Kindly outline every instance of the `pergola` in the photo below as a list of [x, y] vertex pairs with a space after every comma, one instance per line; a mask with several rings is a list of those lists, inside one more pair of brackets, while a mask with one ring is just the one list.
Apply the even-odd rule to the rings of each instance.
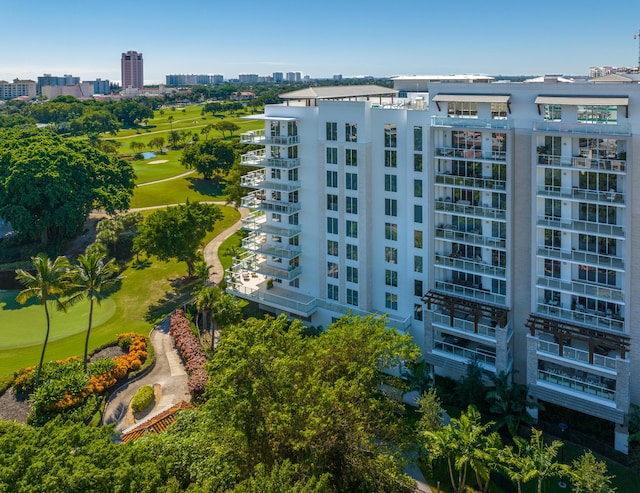
[[442, 307], [446, 310], [450, 317], [450, 323], [453, 327], [454, 321], [454, 315], [456, 311], [467, 314], [467, 318], [473, 320], [474, 326], [474, 333], [478, 333], [478, 324], [481, 317], [487, 318], [496, 325], [504, 328], [508, 322], [508, 309], [503, 307], [486, 303], [454, 296], [439, 292], [434, 290], [431, 290], [422, 297], [422, 301], [427, 304], [427, 308], [431, 310], [431, 305], [434, 304]]

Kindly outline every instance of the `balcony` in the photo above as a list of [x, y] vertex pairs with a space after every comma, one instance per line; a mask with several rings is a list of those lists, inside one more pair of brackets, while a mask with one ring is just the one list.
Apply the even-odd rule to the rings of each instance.
[[502, 151], [490, 151], [492, 152], [469, 149], [463, 149], [448, 147], [441, 147], [435, 149], [435, 156], [439, 158], [449, 158], [458, 160], [461, 159], [469, 159], [475, 161], [479, 160], [490, 161], [499, 161], [503, 162], [506, 161], [506, 152]]
[[560, 122], [556, 121], [537, 121], [533, 123], [533, 132], [554, 133], [589, 134], [600, 135], [631, 135], [631, 128], [629, 124], [622, 123], [613, 125], [609, 124], [573, 123]]
[[292, 136], [282, 136], [266, 135], [265, 130], [261, 129], [244, 133], [240, 137], [240, 142], [246, 144], [255, 144], [276, 145], [289, 146], [297, 144], [300, 138], [296, 135]]
[[506, 190], [506, 181], [502, 180], [497, 180], [490, 177], [467, 177], [452, 175], [446, 172], [437, 174], [435, 178], [435, 182], [436, 184], [460, 187], [495, 190]]
[[603, 191], [583, 189], [576, 187], [568, 188], [545, 186], [539, 186], [537, 196], [540, 197], [550, 197], [581, 201], [582, 202], [591, 202], [600, 203], [608, 205], [617, 205], [624, 206], [625, 202], [625, 194], [614, 190]]
[[624, 332], [624, 317], [617, 315], [609, 316], [605, 313], [592, 310], [572, 310], [566, 309], [561, 306], [542, 302], [538, 302], [536, 307], [537, 313], [573, 322], [580, 324], [618, 332]]
[[446, 336], [441, 340], [434, 341], [434, 351], [440, 351], [445, 353], [462, 359], [466, 361], [470, 360], [475, 361], [480, 364], [489, 366], [495, 368], [496, 358], [495, 348], [483, 345], [473, 345], [473, 347], [467, 347], [469, 341], [465, 339], [450, 336]]
[[596, 222], [592, 221], [574, 220], [548, 216], [538, 216], [537, 225], [543, 227], [550, 227], [558, 229], [569, 230], [579, 233], [585, 233], [595, 235], [614, 237], [621, 239], [625, 239], [625, 228], [622, 226]]
[[506, 279], [506, 269], [503, 267], [490, 265], [479, 259], [471, 259], [454, 256], [448, 256], [436, 254], [434, 264], [454, 270], [468, 272], [479, 275], [486, 275], [503, 279]]
[[[365, 317], [373, 315], [378, 317], [383, 315], [376, 312], [370, 312], [348, 305], [344, 305], [326, 300], [318, 300], [318, 306], [343, 315], [350, 315], [362, 317]], [[405, 334], [411, 325], [412, 317], [401, 318], [388, 314], [384, 314], [388, 326], [392, 327]]]
[[464, 284], [460, 281], [456, 282], [443, 280], [444, 281], [435, 281], [435, 289], [457, 296], [462, 296], [467, 298], [471, 298], [477, 301], [481, 301], [501, 305], [506, 305], [506, 296], [501, 294], [494, 294], [489, 291], [474, 285]]
[[467, 118], [455, 118], [432, 116], [431, 121], [431, 126], [436, 127], [453, 128], [451, 127], [464, 128], [493, 129], [498, 129], [507, 130], [512, 128], [512, 122], [510, 120], [502, 119], [489, 119]]
[[267, 180], [265, 176], [265, 169], [261, 169], [250, 172], [241, 177], [241, 185], [245, 187], [255, 188], [259, 188], [263, 190], [270, 190], [279, 191], [287, 193], [300, 189], [300, 181], [277, 181]]
[[547, 257], [553, 259], [565, 260], [583, 264], [587, 264], [599, 267], [606, 267], [620, 270], [624, 270], [624, 259], [611, 255], [606, 255], [583, 251], [575, 250], [571, 251], [539, 246], [537, 253], [538, 256]]
[[626, 172], [626, 160], [614, 159], [588, 158], [579, 156], [575, 157], [563, 157], [545, 154], [538, 154], [537, 162], [539, 166], [550, 167], [575, 168], [581, 170], [615, 172]]
[[583, 295], [608, 301], [624, 302], [624, 294], [623, 290], [619, 288], [606, 286], [601, 284], [591, 283], [578, 280], [570, 280], [570, 281], [552, 277], [538, 277], [537, 282], [537, 286], [567, 292], [572, 294]]
[[257, 167], [262, 166], [271, 168], [286, 169], [291, 169], [299, 167], [299, 158], [272, 158], [274, 157], [267, 158], [265, 150], [257, 150], [241, 155], [241, 165], [252, 166]]
[[301, 209], [300, 203], [291, 203], [276, 201], [271, 201], [261, 198], [264, 196], [254, 192], [244, 197], [243, 196], [241, 203], [242, 207], [268, 212], [274, 212], [288, 215], [297, 212]]
[[461, 214], [468, 216], [491, 219], [497, 219], [506, 220], [506, 211], [491, 207], [490, 204], [484, 204], [481, 206], [477, 206], [471, 205], [470, 201], [460, 201], [453, 203], [449, 197], [445, 198], [438, 198], [435, 202], [435, 210], [440, 212], [447, 213]]
[[258, 170], [252, 171], [242, 176], [241, 177], [241, 186], [255, 188], [259, 188], [262, 183], [264, 182], [265, 178], [265, 169], [260, 169]]
[[483, 235], [481, 229], [474, 230], [468, 232], [460, 231], [459, 232], [456, 225], [440, 223], [435, 229], [436, 239], [447, 241], [454, 241], [458, 243], [462, 242], [473, 245], [480, 246], [484, 246], [492, 249], [497, 248], [504, 249], [506, 246], [506, 240], [501, 238], [496, 238]]
[[253, 233], [242, 240], [242, 248], [246, 250], [274, 257], [290, 260], [300, 255], [302, 249], [298, 246], [288, 245], [287, 244], [267, 243], [265, 235]]
[[228, 292], [242, 298], [246, 299], [304, 317], [309, 317], [318, 309], [317, 299], [307, 296], [275, 286], [267, 291], [266, 282], [256, 286], [252, 286], [244, 285], [238, 282], [233, 283], [228, 282]]
[[561, 357], [578, 363], [590, 365], [611, 371], [617, 371], [616, 358], [602, 354], [593, 354], [592, 358], [592, 362], [589, 361], [590, 355], [589, 351], [579, 349], [566, 345], [562, 345], [562, 354], [560, 354], [560, 345], [556, 343], [538, 338], [537, 345], [538, 352]]
[[433, 323], [438, 324], [443, 327], [449, 328], [453, 328], [466, 333], [479, 335], [491, 339], [494, 344], [495, 342], [495, 324], [493, 327], [488, 320], [484, 323], [480, 321], [477, 325], [477, 332], [473, 320], [463, 319], [456, 316], [453, 319], [453, 325], [451, 325], [451, 318], [448, 314], [435, 311], [433, 313]]
[[615, 401], [615, 391], [591, 381], [575, 377], [571, 377], [560, 372], [548, 370], [542, 370], [538, 369], [538, 380], [544, 382], [554, 385], [560, 386], [568, 389], [611, 401]]

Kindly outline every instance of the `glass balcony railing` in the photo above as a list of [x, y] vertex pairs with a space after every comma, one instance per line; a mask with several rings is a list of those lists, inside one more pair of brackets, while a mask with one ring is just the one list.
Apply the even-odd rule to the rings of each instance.
[[624, 259], [611, 255], [607, 255], [577, 250], [571, 251], [547, 247], [538, 246], [537, 255], [539, 256], [570, 261], [583, 264], [587, 264], [599, 267], [606, 267], [623, 270], [624, 268]]
[[486, 275], [503, 279], [506, 279], [506, 268], [499, 266], [495, 266], [488, 264], [481, 260], [477, 260], [441, 255], [435, 254], [435, 264], [441, 266], [458, 271], [463, 271], [481, 275]]
[[617, 315], [609, 316], [605, 313], [592, 310], [572, 310], [566, 309], [561, 306], [538, 302], [536, 309], [538, 313], [578, 323], [578, 324], [587, 325], [604, 329], [620, 332], [624, 331], [624, 317]]
[[288, 169], [292, 169], [299, 166], [299, 158], [282, 158], [266, 157], [266, 152], [263, 150], [257, 150], [241, 155], [241, 164], [249, 166], [263, 166], [271, 168]]
[[572, 280], [567, 280], [551, 277], [537, 277], [537, 286], [571, 293], [573, 294], [582, 295], [609, 301], [610, 300], [620, 302], [624, 302], [624, 293], [622, 289], [598, 284]]
[[626, 160], [617, 159], [595, 158], [588, 158], [579, 156], [573, 157], [565, 157], [543, 154], [538, 154], [537, 165], [544, 166], [570, 168], [575, 168], [580, 170], [616, 172], [626, 172]]
[[282, 145], [288, 146], [297, 144], [300, 138], [296, 135], [290, 136], [285, 136], [267, 135], [264, 129], [251, 131], [241, 134], [240, 143], [251, 144]]
[[545, 186], [539, 186], [537, 196], [540, 197], [554, 197], [566, 199], [570, 199], [587, 202], [603, 203], [609, 205], [615, 205], [624, 206], [625, 202], [625, 194], [614, 190], [604, 191], [581, 189], [577, 187], [569, 188]]
[[506, 152], [502, 151], [486, 151], [471, 149], [464, 149], [449, 147], [440, 147], [435, 149], [435, 156], [438, 158], [447, 158], [480, 160], [495, 161], [506, 161]]
[[552, 342], [538, 339], [537, 351], [557, 356], [562, 356], [564, 358], [584, 364], [590, 364], [597, 367], [604, 368], [608, 370], [617, 371], [616, 358], [597, 354], [593, 354], [593, 363], [589, 363], [589, 351], [578, 349], [567, 345], [563, 345], [563, 351], [562, 355], [559, 354], [559, 344]]
[[294, 297], [293, 294], [282, 289], [277, 289], [267, 290], [265, 286], [250, 286], [239, 283], [234, 283], [228, 282], [227, 286], [227, 291], [241, 298], [248, 299], [287, 311], [299, 314], [306, 317], [312, 315], [318, 308], [317, 298], [302, 299], [298, 296]]
[[441, 173], [436, 175], [435, 180], [436, 184], [446, 185], [459, 187], [483, 189], [496, 190], [506, 190], [506, 181], [502, 180], [497, 180], [490, 177], [475, 178], [458, 176], [447, 173]]
[[571, 230], [580, 233], [584, 233], [603, 236], [616, 237], [624, 239], [625, 235], [625, 228], [620, 225], [615, 225], [591, 221], [573, 220], [569, 218], [565, 218], [548, 216], [538, 216], [537, 226], [549, 227], [566, 230]]
[[433, 312], [433, 322], [448, 328], [452, 328], [471, 334], [475, 334], [489, 338], [495, 343], [495, 337], [496, 329], [492, 326], [480, 323], [477, 324], [477, 333], [475, 330], [475, 325], [473, 320], [468, 320], [455, 317], [453, 319], [453, 325], [451, 325], [451, 317], [447, 314], [437, 312]]
[[474, 206], [466, 202], [470, 201], [459, 201], [455, 203], [449, 201], [445, 198], [440, 198], [435, 201], [435, 210], [439, 212], [461, 214], [467, 216], [469, 216], [492, 219], [497, 219], [506, 220], [506, 211], [494, 208], [488, 204], [484, 204], [481, 206]]
[[286, 259], [293, 259], [301, 254], [301, 250], [300, 246], [276, 244], [267, 242], [266, 235], [253, 233], [242, 240], [242, 248], [246, 250], [274, 257]]
[[513, 126], [513, 122], [506, 119], [489, 119], [467, 118], [456, 118], [432, 116], [431, 121], [431, 127], [447, 127], [470, 128], [495, 129], [511, 129]]
[[293, 214], [301, 209], [300, 203], [293, 203], [270, 200], [266, 200], [254, 192], [242, 198], [241, 203], [242, 207], [268, 212], [274, 212], [284, 214]]
[[615, 401], [615, 391], [594, 383], [561, 374], [543, 370], [538, 370], [538, 380], [570, 389], [579, 392], [611, 401]]
[[490, 303], [501, 305], [506, 305], [506, 296], [501, 294], [496, 294], [482, 288], [478, 285], [472, 285], [457, 283], [453, 281], [435, 281], [435, 289], [448, 293]]
[[616, 124], [604, 124], [574, 123], [570, 123], [554, 121], [535, 121], [533, 124], [533, 131], [547, 133], [567, 133], [584, 134], [607, 135], [631, 135], [631, 128], [629, 124], [622, 123]]
[[454, 241], [458, 243], [464, 243], [479, 246], [485, 246], [489, 248], [499, 248], [504, 249], [506, 246], [506, 240], [501, 238], [496, 238], [483, 235], [481, 230], [479, 229], [475, 232], [467, 232], [459, 231], [452, 224], [440, 224], [435, 228], [436, 240]]
[[495, 367], [496, 359], [495, 354], [491, 354], [483, 350], [471, 349], [447, 342], [441, 341], [434, 341], [434, 350], [441, 351], [448, 354], [456, 356], [465, 360], [471, 360], [483, 364]]

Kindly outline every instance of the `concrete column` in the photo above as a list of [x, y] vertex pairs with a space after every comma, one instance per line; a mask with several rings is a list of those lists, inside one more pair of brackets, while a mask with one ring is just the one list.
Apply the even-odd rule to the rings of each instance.
[[526, 338], [527, 342], [527, 348], [526, 346], [527, 355], [526, 362], [527, 360], [526, 375], [526, 385], [534, 385], [537, 381], [537, 338], [527, 334]]
[[614, 443], [614, 449], [626, 455], [628, 455], [629, 450], [628, 449], [629, 429], [628, 431], [627, 419], [624, 424], [616, 424], [615, 430]]
[[507, 342], [507, 335], [508, 329], [497, 327], [495, 328], [496, 346], [496, 359], [495, 364], [496, 370], [496, 374], [499, 374], [501, 372], [507, 372], [507, 368], [509, 352], [509, 348]]

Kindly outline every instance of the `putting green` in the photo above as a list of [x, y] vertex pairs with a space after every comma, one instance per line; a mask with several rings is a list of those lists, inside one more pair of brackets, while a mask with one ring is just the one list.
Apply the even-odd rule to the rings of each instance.
[[[46, 333], [46, 321], [43, 307], [33, 300], [24, 305], [20, 305], [15, 300], [18, 291], [0, 291], [0, 350], [42, 344]], [[50, 304], [51, 327], [49, 341], [61, 339], [80, 332], [86, 331], [88, 322], [89, 306], [89, 301], [85, 300], [70, 308], [66, 313], [56, 310], [54, 306]], [[92, 328], [96, 327], [110, 319], [114, 315], [116, 308], [116, 303], [109, 298], [102, 301], [100, 306], [94, 303], [93, 323]]]

